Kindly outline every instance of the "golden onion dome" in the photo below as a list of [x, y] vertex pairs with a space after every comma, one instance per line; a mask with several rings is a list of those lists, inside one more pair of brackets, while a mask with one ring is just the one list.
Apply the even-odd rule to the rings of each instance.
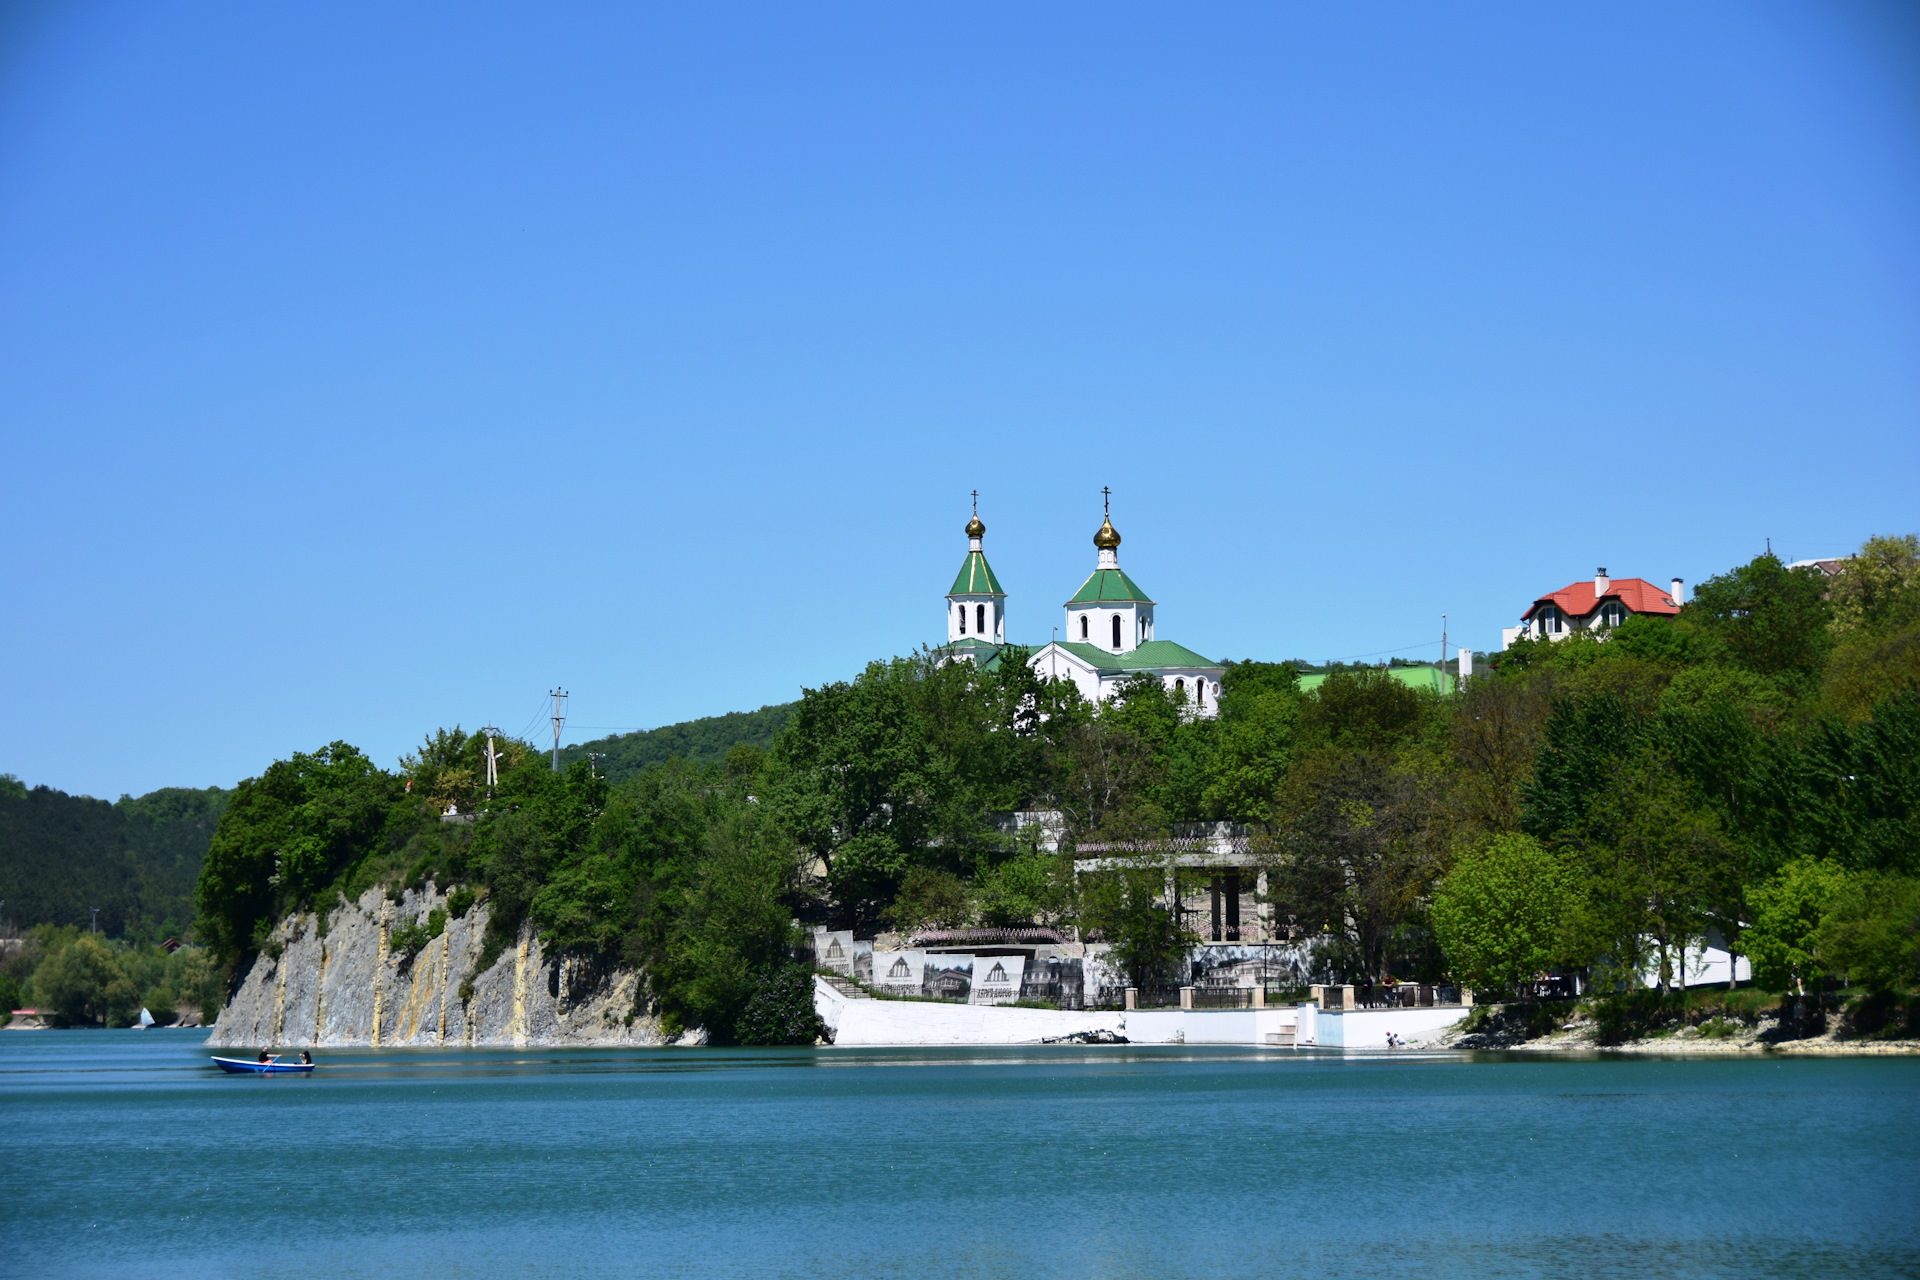
[[986, 527], [975, 513], [965, 527], [965, 534], [970, 539], [983, 537]]
[[1094, 545], [1101, 550], [1116, 550], [1121, 543], [1121, 537], [1113, 527], [1109, 518], [1103, 520], [1103, 525], [1093, 538]]

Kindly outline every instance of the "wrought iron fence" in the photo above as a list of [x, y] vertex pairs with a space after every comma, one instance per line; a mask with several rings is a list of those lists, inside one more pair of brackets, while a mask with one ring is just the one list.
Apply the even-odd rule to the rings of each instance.
[[1181, 988], [1176, 986], [1135, 987], [1135, 1008], [1140, 1009], [1173, 1008], [1181, 1007]]
[[1254, 1007], [1254, 989], [1250, 987], [1195, 987], [1192, 992], [1192, 1007], [1196, 1009], [1249, 1009]]

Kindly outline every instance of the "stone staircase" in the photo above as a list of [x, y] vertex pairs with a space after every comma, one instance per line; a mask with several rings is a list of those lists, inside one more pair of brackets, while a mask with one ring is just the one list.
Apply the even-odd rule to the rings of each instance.
[[820, 977], [846, 998], [852, 1000], [865, 1000], [873, 998], [870, 993], [851, 980], [836, 974], [820, 973]]

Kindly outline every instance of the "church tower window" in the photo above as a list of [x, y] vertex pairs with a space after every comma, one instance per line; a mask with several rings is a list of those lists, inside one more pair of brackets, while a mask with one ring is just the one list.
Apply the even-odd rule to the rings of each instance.
[[1116, 613], [1112, 619], [1112, 647], [1117, 650], [1122, 647], [1121, 621], [1120, 616]]
[[963, 604], [959, 606], [959, 631], [961, 635], [967, 634], [967, 617], [965, 605]]
[[984, 604], [976, 605], [976, 633], [984, 635], [987, 629], [986, 622], [985, 608]]
[[1080, 620], [1081, 639], [1084, 641], [1089, 638], [1089, 624], [1088, 615], [1082, 614]]

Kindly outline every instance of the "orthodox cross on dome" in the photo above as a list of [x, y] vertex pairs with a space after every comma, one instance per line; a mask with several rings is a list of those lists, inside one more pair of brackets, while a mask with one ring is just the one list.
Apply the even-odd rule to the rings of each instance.
[[1103, 516], [1110, 518], [1110, 488], [1103, 485]]

